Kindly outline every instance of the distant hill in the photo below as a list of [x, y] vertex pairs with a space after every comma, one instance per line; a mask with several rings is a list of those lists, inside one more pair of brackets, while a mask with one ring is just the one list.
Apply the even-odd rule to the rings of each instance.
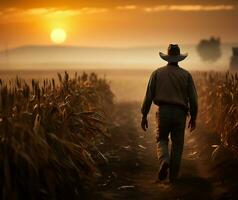
[[[138, 68], [157, 68], [155, 67], [167, 64], [159, 56], [159, 51], [167, 52], [167, 46], [142, 47], [120, 48], [107, 48], [70, 46], [45, 46], [33, 45], [31, 46], [23, 46], [0, 52], [0, 69], [27, 69], [31, 68], [38, 69], [47, 69], [49, 68], [54, 69], [59, 68], [63, 69], [67, 67], [72, 68]], [[224, 44], [221, 46], [222, 50], [222, 57], [217, 62], [208, 65], [207, 63], [202, 62], [197, 53], [195, 45], [181, 45], [181, 52], [188, 52], [189, 56], [182, 64], [188, 69], [199, 69], [203, 70], [212, 69], [228, 69], [231, 55], [231, 50], [232, 44]]]
[[129, 62], [134, 62], [138, 59], [138, 55], [143, 55], [146, 60], [146, 57], [148, 62], [152, 55], [156, 53], [156, 47], [143, 47], [135, 48], [137, 47], [129, 48], [98, 48], [88, 47], [66, 46], [22, 46], [17, 48], [16, 48], [5, 51], [0, 52], [0, 63], [8, 62], [15, 63], [76, 63], [114, 63], [116, 62], [123, 63], [124, 61]]

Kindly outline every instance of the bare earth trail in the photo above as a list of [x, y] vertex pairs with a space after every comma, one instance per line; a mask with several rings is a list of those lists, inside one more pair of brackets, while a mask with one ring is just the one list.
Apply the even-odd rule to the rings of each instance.
[[[101, 199], [147, 199], [170, 200], [189, 200], [204, 199], [202, 200], [216, 199], [217, 193], [214, 189], [214, 185], [218, 185], [211, 179], [210, 158], [212, 150], [211, 143], [215, 142], [214, 139], [203, 133], [204, 131], [198, 127], [196, 131], [192, 133], [186, 132], [184, 151], [181, 170], [181, 178], [178, 184], [174, 185], [171, 185], [166, 181], [159, 183], [154, 183], [157, 175], [158, 165], [158, 161], [156, 155], [156, 150], [155, 135], [153, 131], [155, 124], [154, 114], [151, 114], [150, 124], [150, 128], [146, 134], [140, 128], [140, 118], [139, 107], [132, 104], [126, 106], [122, 104], [119, 108], [120, 114], [116, 116], [118, 117], [121, 124], [112, 130], [112, 140], [109, 146], [113, 150], [105, 155], [109, 158], [109, 167], [103, 171], [106, 173], [106, 178], [103, 178], [98, 185], [98, 193]], [[228, 198], [220, 198], [223, 199], [230, 199]]]

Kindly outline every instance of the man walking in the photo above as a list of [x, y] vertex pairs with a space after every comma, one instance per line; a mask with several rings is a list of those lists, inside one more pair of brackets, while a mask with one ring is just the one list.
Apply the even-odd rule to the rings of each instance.
[[[166, 66], [156, 69], [152, 74], [149, 81], [144, 101], [141, 109], [142, 115], [141, 127], [145, 132], [148, 127], [147, 115], [149, 112], [152, 102], [158, 106], [158, 112], [156, 113], [157, 125], [157, 129], [158, 157], [160, 165], [158, 176], [158, 180], [165, 180], [167, 177], [169, 168], [169, 179], [171, 183], [177, 180], [179, 174], [184, 142], [184, 134], [186, 123], [186, 118], [189, 110], [190, 116], [189, 127], [192, 132], [196, 127], [196, 119], [198, 107], [197, 98], [197, 94], [193, 79], [190, 73], [179, 66], [178, 63], [186, 58], [188, 54], [180, 54], [180, 49], [178, 45], [170, 44], [168, 48], [168, 54], [164, 54], [160, 52], [160, 57], [169, 63]], [[169, 134], [171, 139], [171, 150], [170, 155], [168, 150]]]

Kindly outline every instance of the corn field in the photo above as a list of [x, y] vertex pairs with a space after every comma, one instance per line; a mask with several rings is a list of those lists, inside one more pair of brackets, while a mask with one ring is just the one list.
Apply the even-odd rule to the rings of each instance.
[[0, 195], [0, 199], [77, 199], [81, 197], [81, 191], [86, 187], [91, 184], [95, 176], [100, 175], [97, 169], [97, 157], [105, 158], [97, 148], [97, 142], [108, 137], [107, 124], [107, 117], [112, 107], [113, 101], [113, 94], [111, 91], [109, 83], [104, 79], [98, 78], [96, 74], [88, 74], [84, 73], [79, 76], [76, 72], [72, 78], [66, 71], [64, 75], [58, 74], [58, 80], [52, 79], [48, 79], [41, 81], [34, 80], [28, 81], [18, 78], [6, 81], [0, 79], [0, 182], [1, 188]]
[[[110, 136], [108, 129], [110, 125], [108, 122], [115, 122], [111, 117], [113, 106], [113, 95], [109, 83], [104, 79], [99, 77], [94, 73], [89, 74], [85, 73], [70, 75], [66, 71], [63, 75], [58, 73], [58, 79], [28, 80], [17, 78], [9, 80], [0, 80], [0, 187], [0, 199], [79, 199], [84, 199], [83, 191], [91, 186], [100, 175], [97, 165], [100, 161], [108, 161], [96, 146]], [[193, 76], [197, 85], [199, 101], [199, 113], [198, 120], [200, 125], [204, 126], [211, 132], [218, 135], [221, 139], [221, 145], [233, 151], [238, 157], [238, 87], [238, 75], [230, 73], [206, 72], [194, 72]], [[122, 118], [127, 121], [128, 116]]]
[[211, 131], [219, 135], [221, 139], [221, 144], [228, 149], [233, 151], [236, 156], [238, 156], [238, 93], [238, 74], [229, 72], [225, 73], [211, 72], [198, 72], [193, 74], [197, 84], [199, 101], [199, 120], [201, 124], [205, 125], [209, 131]]

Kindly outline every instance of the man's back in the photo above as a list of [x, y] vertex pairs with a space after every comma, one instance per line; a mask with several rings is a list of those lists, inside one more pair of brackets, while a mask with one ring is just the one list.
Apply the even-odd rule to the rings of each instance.
[[159, 68], [153, 72], [150, 78], [148, 85], [146, 94], [142, 108], [142, 114], [147, 115], [149, 111], [152, 101], [159, 106], [163, 104], [168, 104], [177, 105], [182, 107], [187, 110], [190, 108], [191, 117], [195, 118], [197, 114], [197, 95], [193, 80], [191, 74], [187, 71], [183, 69], [176, 64], [168, 64], [167, 66]]
[[183, 69], [178, 66], [168, 65], [167, 66], [159, 68], [154, 72], [156, 81], [155, 82], [155, 89], [154, 96], [153, 100], [155, 104], [160, 105], [158, 104], [164, 103], [180, 105], [186, 108], [188, 107], [188, 89], [190, 81], [190, 77], [191, 77], [190, 73]]

